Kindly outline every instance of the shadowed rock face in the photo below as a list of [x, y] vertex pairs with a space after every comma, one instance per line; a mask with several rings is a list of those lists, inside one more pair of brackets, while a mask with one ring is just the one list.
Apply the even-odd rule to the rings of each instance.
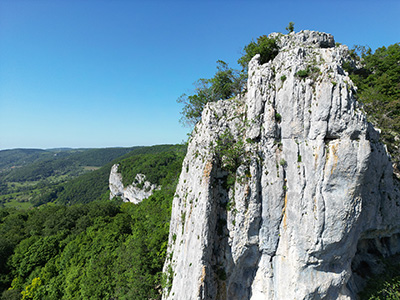
[[[398, 235], [400, 231], [400, 194], [393, 179], [391, 163], [385, 147], [379, 141], [379, 133], [367, 122], [364, 114], [354, 98], [355, 87], [342, 68], [342, 63], [349, 59], [347, 46], [336, 46], [333, 37], [324, 33], [304, 31], [283, 36], [274, 33], [281, 50], [274, 60], [260, 66], [258, 54], [249, 63], [247, 92], [236, 99], [207, 104], [201, 120], [195, 127], [185, 160], [173, 204], [168, 253], [164, 269], [172, 287], [166, 290], [162, 299], [356, 299], [356, 293], [362, 287], [364, 267], [373, 267], [376, 256], [394, 254], [400, 250]], [[232, 160], [236, 162], [234, 173], [226, 165]]]

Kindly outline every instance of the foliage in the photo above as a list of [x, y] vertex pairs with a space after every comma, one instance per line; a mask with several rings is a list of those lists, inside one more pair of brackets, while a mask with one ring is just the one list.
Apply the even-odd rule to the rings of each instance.
[[381, 137], [383, 141], [388, 147], [396, 164], [400, 162], [400, 156], [399, 151], [400, 141], [398, 138], [400, 131], [400, 63], [400, 42], [386, 47], [377, 48], [374, 53], [370, 48], [360, 47], [353, 48], [351, 55], [362, 63], [363, 68], [351, 68], [350, 64], [345, 65], [350, 74], [352, 80], [358, 88], [358, 99], [364, 104], [364, 108], [371, 121], [377, 125], [382, 130]]
[[299, 78], [304, 79], [310, 76], [316, 77], [320, 70], [318, 67], [314, 66], [307, 66], [307, 68], [302, 70], [299, 70], [296, 74]]
[[34, 181], [47, 178], [51, 176], [60, 174], [79, 175], [83, 173], [83, 167], [86, 166], [100, 167], [121, 156], [130, 152], [136, 148], [106, 148], [102, 149], [73, 149], [56, 151], [54, 150], [31, 150], [27, 149], [9, 150], [0, 151], [0, 158], [4, 157], [8, 163], [2, 165], [14, 167], [13, 169], [3, 174], [0, 178], [9, 182], [17, 182]]
[[[183, 153], [186, 151], [184, 146], [176, 145], [156, 145], [158, 146], [146, 147], [124, 148], [133, 150], [113, 160], [102, 167], [78, 176], [55, 176], [36, 182], [0, 183], [0, 202], [5, 206], [15, 206], [24, 204], [38, 206], [51, 202], [56, 202], [60, 204], [70, 205], [78, 203], [87, 203], [98, 200], [108, 199], [108, 184], [109, 176], [112, 165], [130, 157], [132, 161], [139, 160], [140, 155], [148, 155], [148, 159], [156, 162], [159, 158], [150, 156], [154, 154], [171, 151], [169, 152]], [[143, 166], [137, 170], [144, 174], [151, 173], [156, 174], [156, 170], [146, 169], [154, 167], [147, 164], [147, 166]], [[114, 155], [112, 148], [102, 152], [103, 149], [91, 149], [95, 152], [88, 151], [89, 154], [93, 153], [102, 154], [107, 155], [107, 153]], [[80, 161], [88, 162], [89, 160], [82, 156]], [[163, 177], [161, 172], [157, 182]], [[18, 202], [20, 201], [30, 201], [28, 202]], [[81, 152], [82, 155], [87, 152]]]
[[265, 35], [258, 37], [256, 42], [252, 41], [244, 47], [244, 53], [242, 57], [237, 61], [242, 67], [245, 74], [247, 74], [248, 64], [253, 57], [257, 54], [260, 54], [260, 61], [259, 59], [260, 64], [266, 63], [274, 58], [279, 53], [279, 48], [274, 38], [269, 38]]
[[[57, 202], [71, 205], [63, 206], [49, 204], [30, 210], [0, 209], [0, 286], [2, 291], [2, 299], [159, 299], [160, 295], [157, 287], [161, 284], [161, 271], [165, 258], [168, 239], [171, 205], [186, 148], [180, 145], [162, 145], [151, 147], [141, 147], [95, 171], [86, 174], [54, 188], [54, 195], [48, 196]], [[137, 205], [112, 201], [96, 201], [107, 188], [110, 168], [117, 161], [129, 168], [135, 166], [140, 173], [145, 173], [151, 178], [157, 175], [156, 182], [162, 184], [162, 188]], [[91, 202], [87, 204], [74, 204], [79, 203]]]
[[139, 154], [123, 160], [119, 164], [119, 171], [122, 175], [124, 187], [130, 185], [134, 180], [136, 175], [140, 173], [145, 175], [147, 180], [153, 184], [161, 185], [166, 173], [176, 175], [175, 173], [179, 171], [186, 150], [185, 146], [175, 145], [165, 149], [156, 155], [151, 153], [145, 154]]
[[385, 272], [382, 274], [377, 274], [370, 277], [365, 288], [359, 295], [360, 299], [377, 300], [396, 300], [400, 299], [400, 266], [397, 255], [391, 258], [384, 259], [383, 263], [385, 266]]
[[279, 163], [282, 167], [288, 166], [287, 165], [287, 164], [286, 160], [282, 158]]
[[309, 76], [310, 71], [308, 67], [307, 69], [301, 70], [300, 70], [297, 72], [296, 73], [297, 76], [301, 78], [305, 78]]
[[38, 289], [42, 283], [39, 277], [37, 277], [32, 280], [32, 284], [29, 285], [25, 287], [25, 290], [21, 292], [22, 296], [22, 300], [29, 299], [34, 299]]
[[[111, 201], [76, 204], [70, 206], [46, 205], [30, 210], [0, 209], [0, 285], [2, 292], [2, 299], [160, 299], [159, 289], [162, 269], [165, 258], [168, 239], [171, 205], [180, 170], [184, 152], [178, 155], [183, 146], [162, 146], [157, 149], [151, 147], [136, 156], [144, 155], [150, 158], [150, 152], [175, 148], [176, 159], [170, 162], [172, 166], [163, 170], [162, 188], [136, 206], [130, 203], [119, 204]], [[153, 154], [160, 157], [171, 152], [163, 152]]]
[[[4, 168], [0, 174], [0, 206], [11, 206], [25, 208], [32, 206], [38, 206], [50, 202], [54, 202], [61, 195], [61, 202], [66, 203], [87, 202], [92, 201], [106, 191], [108, 176], [106, 168], [92, 174], [89, 172], [97, 169], [122, 155], [126, 155], [134, 149], [141, 150], [140, 146], [131, 148], [80, 149], [64, 149], [44, 150], [24, 149], [8, 150], [0, 151], [0, 158], [4, 158], [5, 162], [3, 164]], [[74, 179], [86, 173], [83, 177], [74, 181]], [[100, 176], [104, 180], [95, 181]], [[86, 184], [91, 181], [90, 187]], [[66, 199], [65, 195], [73, 200]], [[70, 186], [74, 186], [73, 190]]]
[[195, 124], [200, 120], [202, 111], [203, 111], [205, 105], [209, 102], [214, 102], [223, 99], [227, 99], [238, 94], [241, 90], [244, 84], [243, 79], [237, 71], [228, 67], [228, 64], [220, 60], [217, 63], [217, 71], [212, 79], [199, 79], [196, 83], [195, 93], [191, 95], [182, 94], [176, 102], [184, 104], [181, 114], [182, 114], [181, 122], [185, 125], [189, 125], [190, 126]]
[[285, 28], [288, 32], [289, 33], [293, 32], [294, 30], [294, 22], [289, 22], [288, 26]]
[[0, 150], [0, 170], [4, 171], [5, 170], [12, 167], [21, 166], [28, 164], [46, 157], [47, 152], [45, 150], [37, 149], [12, 149], [8, 150]]
[[195, 84], [196, 87], [192, 95], [183, 94], [176, 101], [183, 104], [181, 123], [185, 125], [193, 126], [200, 120], [203, 109], [207, 103], [228, 99], [237, 95], [245, 89], [247, 78], [248, 63], [256, 54], [260, 54], [260, 63], [263, 64], [273, 59], [278, 54], [279, 48], [275, 39], [263, 35], [258, 38], [256, 42], [252, 41], [244, 47], [243, 56], [238, 60], [238, 64], [242, 67], [241, 71], [229, 68], [227, 64], [221, 60], [217, 61], [217, 71], [212, 79], [199, 79]]
[[[61, 204], [65, 204], [69, 205], [79, 203], [88, 203], [102, 198], [102, 195], [107, 195], [108, 191], [108, 184], [110, 171], [113, 164], [120, 163], [123, 179], [125, 185], [131, 184], [136, 174], [141, 173], [147, 175], [147, 179], [153, 183], [157, 183], [169, 173], [167, 166], [173, 161], [175, 162], [173, 168], [177, 168], [180, 172], [178, 157], [167, 159], [160, 156], [158, 154], [166, 152], [185, 153], [185, 147], [177, 145], [159, 145], [150, 147], [141, 147], [136, 149], [104, 166], [96, 171], [90, 172], [72, 180], [61, 187], [54, 200]], [[159, 166], [163, 165], [164, 169]]]
[[[64, 184], [60, 187], [58, 187], [58, 191], [52, 191], [56, 193], [51, 200], [51, 202], [57, 202], [61, 204], [70, 205], [78, 203], [87, 203], [99, 199], [102, 195], [108, 191], [108, 182], [109, 176], [111, 169], [111, 165], [108, 164], [100, 169], [95, 171], [84, 174]], [[46, 200], [40, 199], [44, 202]], [[41, 205], [40, 201], [38, 204]]]
[[244, 144], [242, 140], [235, 140], [231, 132], [227, 129], [218, 139], [216, 143], [215, 152], [221, 160], [222, 168], [231, 173], [235, 173], [240, 164], [241, 160], [244, 153]]

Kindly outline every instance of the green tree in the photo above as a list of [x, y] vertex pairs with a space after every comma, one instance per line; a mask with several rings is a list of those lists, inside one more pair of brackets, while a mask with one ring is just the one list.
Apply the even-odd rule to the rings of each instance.
[[193, 126], [200, 120], [203, 109], [207, 103], [230, 98], [237, 95], [244, 90], [247, 79], [248, 62], [257, 54], [260, 54], [260, 63], [263, 64], [274, 58], [278, 53], [279, 49], [275, 39], [264, 36], [259, 37], [256, 42], [253, 41], [244, 47], [244, 55], [238, 60], [238, 64], [242, 67], [241, 71], [236, 70], [228, 67], [228, 64], [220, 60], [217, 63], [217, 71], [214, 77], [210, 79], [199, 79], [195, 84], [196, 87], [192, 95], [183, 94], [176, 101], [183, 104], [181, 123], [185, 125]]
[[217, 71], [214, 77], [210, 79], [199, 79], [195, 84], [195, 89], [193, 95], [182, 94], [176, 101], [183, 104], [181, 123], [185, 125], [193, 126], [200, 120], [203, 109], [208, 102], [214, 102], [223, 99], [227, 99], [237, 95], [245, 89], [245, 85], [247, 81], [247, 77], [248, 63], [256, 54], [260, 54], [260, 63], [263, 64], [273, 59], [278, 54], [279, 48], [275, 39], [263, 35], [258, 38], [256, 42], [252, 41], [243, 48], [244, 55], [238, 60], [238, 64], [242, 67], [241, 71], [236, 70], [228, 67], [228, 64], [220, 60], [217, 63]]
[[398, 138], [400, 131], [400, 53], [400, 42], [386, 47], [377, 48], [374, 53], [370, 48], [357, 46], [351, 51], [351, 56], [361, 62], [363, 68], [351, 68], [351, 64], [345, 64], [344, 66], [350, 74], [352, 80], [358, 88], [357, 95], [358, 99], [363, 103], [369, 119], [382, 130], [381, 135], [382, 140], [386, 144], [394, 162], [396, 163], [398, 168], [400, 168], [400, 155], [398, 150], [400, 146], [400, 142]]
[[199, 79], [195, 84], [196, 87], [193, 95], [182, 94], [177, 100], [178, 103], [184, 104], [181, 114], [182, 114], [181, 122], [185, 125], [193, 126], [200, 120], [202, 111], [203, 111], [205, 105], [209, 102], [214, 102], [223, 99], [227, 99], [239, 93], [244, 85], [244, 80], [238, 71], [228, 67], [228, 64], [220, 60], [217, 63], [217, 71], [212, 79]]
[[289, 33], [294, 32], [294, 22], [289, 22], [288, 26], [285, 28], [288, 32]]
[[37, 277], [33, 279], [31, 284], [27, 286], [26, 286], [25, 290], [21, 292], [22, 296], [22, 300], [29, 299], [37, 299], [35, 296], [36, 293], [38, 289], [41, 285], [42, 283], [40, 278], [38, 277]]
[[256, 42], [252, 41], [244, 47], [244, 53], [242, 57], [238, 61], [242, 68], [245, 78], [247, 78], [248, 64], [253, 57], [257, 54], [260, 54], [260, 64], [266, 63], [274, 58], [279, 53], [279, 48], [276, 42], [276, 39], [267, 37], [266, 35], [258, 37]]

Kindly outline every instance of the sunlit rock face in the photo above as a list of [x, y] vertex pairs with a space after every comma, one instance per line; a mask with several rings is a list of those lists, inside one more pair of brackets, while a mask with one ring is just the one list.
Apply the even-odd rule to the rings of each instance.
[[[342, 45], [335, 46], [334, 38], [329, 34], [307, 31], [285, 35], [273, 34], [280, 46], [279, 54], [270, 62], [260, 65], [258, 54], [249, 63], [247, 90], [245, 94], [234, 99], [208, 104], [191, 138], [173, 204], [167, 258], [164, 268], [166, 283], [163, 299], [185, 300], [196, 299], [288, 299], [356, 299], [356, 293], [362, 288], [365, 265], [374, 268], [379, 255], [387, 256], [400, 251], [398, 235], [400, 231], [400, 195], [397, 184], [393, 179], [391, 162], [384, 145], [379, 142], [379, 132], [368, 123], [361, 108], [354, 98], [355, 88], [341, 64], [349, 59], [348, 48]], [[231, 160], [236, 161], [234, 171], [227, 166]]]
[[122, 182], [122, 174], [118, 173], [118, 169], [119, 165], [115, 163], [112, 167], [109, 178], [110, 199], [113, 199], [115, 197], [121, 197], [124, 202], [131, 202], [137, 204], [151, 196], [155, 190], [161, 188], [155, 184], [153, 184], [146, 180], [146, 176], [142, 174], [137, 174], [132, 184], [125, 187]]

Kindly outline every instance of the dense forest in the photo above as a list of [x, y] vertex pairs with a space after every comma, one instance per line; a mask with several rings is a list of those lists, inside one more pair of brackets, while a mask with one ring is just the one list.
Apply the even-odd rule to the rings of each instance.
[[157, 172], [157, 181], [162, 188], [139, 204], [124, 203], [119, 199], [109, 200], [107, 191], [109, 171], [113, 162], [96, 171], [88, 173], [76, 178], [55, 190], [52, 201], [29, 210], [6, 208], [0, 209], [0, 284], [2, 292], [2, 299], [156, 299], [160, 297], [162, 278], [161, 272], [166, 253], [172, 199], [180, 172], [186, 149], [184, 145], [163, 145], [152, 147], [141, 147], [118, 159], [117, 162], [123, 167], [135, 166], [136, 172], [145, 173], [155, 164], [161, 172]]
[[[185, 145], [162, 145], [151, 147], [97, 149], [12, 150], [0, 151], [0, 250], [0, 275], [1, 299], [160, 299], [161, 291], [166, 284], [161, 271], [166, 253], [171, 205], [186, 149]], [[358, 88], [357, 96], [372, 122], [382, 130], [382, 139], [387, 145], [395, 164], [399, 165], [400, 99], [400, 43], [374, 50], [358, 47], [349, 51], [358, 64], [344, 64]], [[191, 95], [182, 95], [177, 101], [183, 104], [182, 123], [194, 125], [199, 119], [204, 105], [208, 102], [232, 97], [244, 91], [248, 61], [257, 53], [261, 53], [263, 61], [267, 61], [275, 56], [279, 50], [276, 41], [263, 35], [243, 48], [244, 55], [238, 60], [241, 70], [233, 69], [219, 60], [216, 75], [210, 79], [200, 79]], [[123, 177], [124, 184], [130, 184], [138, 173], [145, 174], [150, 182], [159, 184], [163, 187], [138, 205], [123, 202], [119, 199], [109, 200], [108, 181], [111, 166], [119, 162], [119, 171]], [[370, 280], [370, 284], [361, 295], [361, 299], [400, 299], [400, 264], [396, 261], [388, 261], [388, 272]], [[294, 31], [292, 25], [287, 31]]]

